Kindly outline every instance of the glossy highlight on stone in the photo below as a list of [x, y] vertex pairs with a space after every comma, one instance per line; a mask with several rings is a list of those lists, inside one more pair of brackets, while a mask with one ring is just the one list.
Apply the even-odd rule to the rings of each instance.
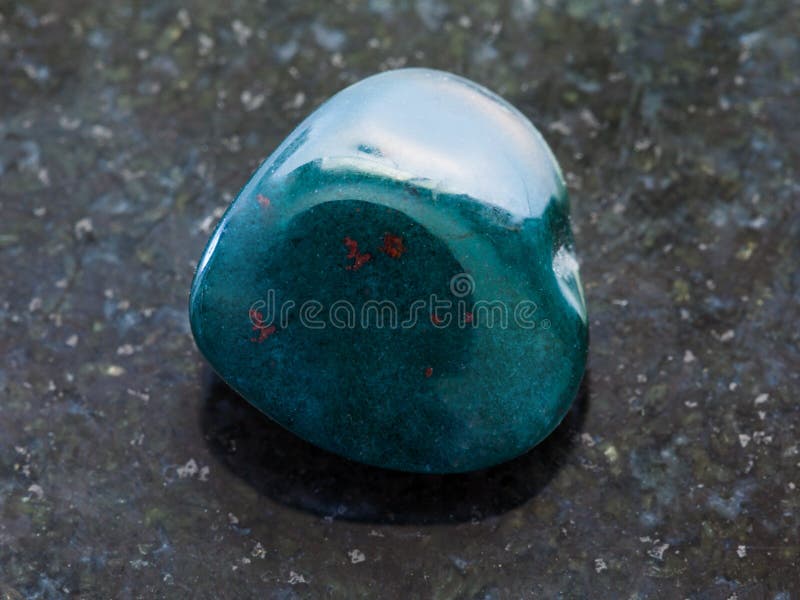
[[313, 444], [358, 461], [399, 470], [443, 473], [473, 470], [500, 463], [533, 448], [557, 426], [573, 401], [585, 368], [588, 339], [586, 311], [570, 227], [568, 199], [560, 169], [541, 135], [519, 111], [485, 88], [455, 75], [426, 69], [404, 69], [372, 76], [338, 93], [302, 122], [258, 169], [222, 218], [201, 257], [191, 291], [190, 320], [196, 343], [218, 374], [237, 392], [271, 418]]

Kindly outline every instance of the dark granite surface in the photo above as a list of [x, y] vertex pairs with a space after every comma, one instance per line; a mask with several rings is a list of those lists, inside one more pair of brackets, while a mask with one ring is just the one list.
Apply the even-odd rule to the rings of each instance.
[[[0, 9], [0, 597], [514, 598], [796, 598], [800, 584], [800, 458], [798, 391], [800, 297], [799, 8], [797, 2], [725, 0], [714, 3], [522, 0], [509, 3], [385, 2], [102, 2], [98, 1], [2, 2]], [[186, 306], [193, 268], [212, 226], [250, 172], [305, 115], [333, 92], [376, 71], [406, 65], [430, 66], [463, 74], [501, 93], [528, 115], [547, 137], [567, 176], [591, 322], [590, 366], [579, 399], [564, 424], [543, 445], [521, 458], [485, 472], [445, 477], [406, 475], [360, 466], [316, 450], [269, 423], [211, 375], [189, 335]]]

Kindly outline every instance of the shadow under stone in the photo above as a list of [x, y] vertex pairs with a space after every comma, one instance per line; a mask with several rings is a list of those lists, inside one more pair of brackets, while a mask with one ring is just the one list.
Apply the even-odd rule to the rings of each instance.
[[555, 431], [535, 448], [521, 456], [491, 468], [460, 474], [433, 475], [401, 472], [360, 464], [316, 447], [296, 436], [264, 415], [225, 384], [210, 368], [206, 367], [201, 423], [205, 438], [213, 455], [226, 467], [264, 496], [286, 505], [318, 515], [353, 521], [394, 524], [424, 524], [469, 521], [499, 515], [524, 503], [539, 493], [566, 462], [576, 443], [590, 402], [589, 382], [590, 372], [586, 371], [577, 396], [569, 412]]

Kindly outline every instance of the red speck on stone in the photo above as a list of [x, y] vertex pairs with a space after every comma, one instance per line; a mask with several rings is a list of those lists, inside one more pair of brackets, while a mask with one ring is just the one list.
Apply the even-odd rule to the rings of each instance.
[[439, 325], [442, 323], [442, 319], [437, 315], [435, 313], [431, 315], [431, 322], [435, 325]]
[[464, 317], [465, 323], [472, 323], [473, 321], [473, 313], [469, 312], [466, 312]]
[[258, 332], [258, 336], [250, 338], [251, 342], [261, 343], [273, 334], [277, 330], [274, 324], [265, 327], [263, 324], [264, 322], [263, 316], [261, 312], [251, 308], [249, 312], [249, 317], [252, 324], [253, 331]]
[[383, 245], [381, 249], [384, 253], [391, 257], [396, 259], [400, 257], [405, 251], [404, 243], [401, 237], [386, 232], [383, 239]]
[[371, 260], [371, 254], [367, 253], [360, 253], [358, 249], [358, 243], [349, 237], [345, 237], [343, 242], [348, 251], [346, 258], [354, 260], [353, 264], [345, 267], [348, 270], [358, 271], [367, 261]]
[[257, 201], [262, 208], [267, 208], [270, 206], [271, 202], [268, 197], [264, 196], [264, 195], [259, 193], [257, 196]]
[[427, 378], [429, 378], [432, 376], [433, 372], [433, 368], [431, 367], [427, 367], [424, 372], [424, 376]]

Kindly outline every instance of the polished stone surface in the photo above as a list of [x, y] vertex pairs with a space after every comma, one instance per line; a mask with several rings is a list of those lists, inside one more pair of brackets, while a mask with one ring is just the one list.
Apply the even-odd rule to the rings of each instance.
[[[732, 0], [696, 3], [607, 0], [441, 2], [244, 1], [130, 2], [30, 0], [0, 5], [0, 596], [43, 598], [354, 598], [596, 598], [787, 599], [800, 590], [800, 453], [798, 423], [800, 181], [798, 6], [783, 0]], [[325, 98], [372, 73], [402, 66], [428, 66], [461, 74], [507, 97], [545, 134], [565, 174], [590, 319], [591, 341], [584, 385], [561, 426], [531, 452], [497, 467], [464, 475], [412, 475], [364, 466], [317, 449], [276, 426], [211, 375], [190, 334], [186, 305], [194, 269], [214, 225], [255, 168]]]
[[310, 442], [355, 460], [387, 468], [432, 473], [462, 472], [491, 466], [522, 454], [546, 437], [562, 419], [574, 399], [586, 364], [587, 316], [569, 222], [567, 195], [559, 167], [540, 134], [522, 114], [486, 88], [452, 74], [426, 69], [401, 69], [370, 77], [335, 95], [297, 127], [255, 173], [220, 221], [199, 263], [190, 298], [190, 319], [197, 345], [223, 379], [267, 415]]

